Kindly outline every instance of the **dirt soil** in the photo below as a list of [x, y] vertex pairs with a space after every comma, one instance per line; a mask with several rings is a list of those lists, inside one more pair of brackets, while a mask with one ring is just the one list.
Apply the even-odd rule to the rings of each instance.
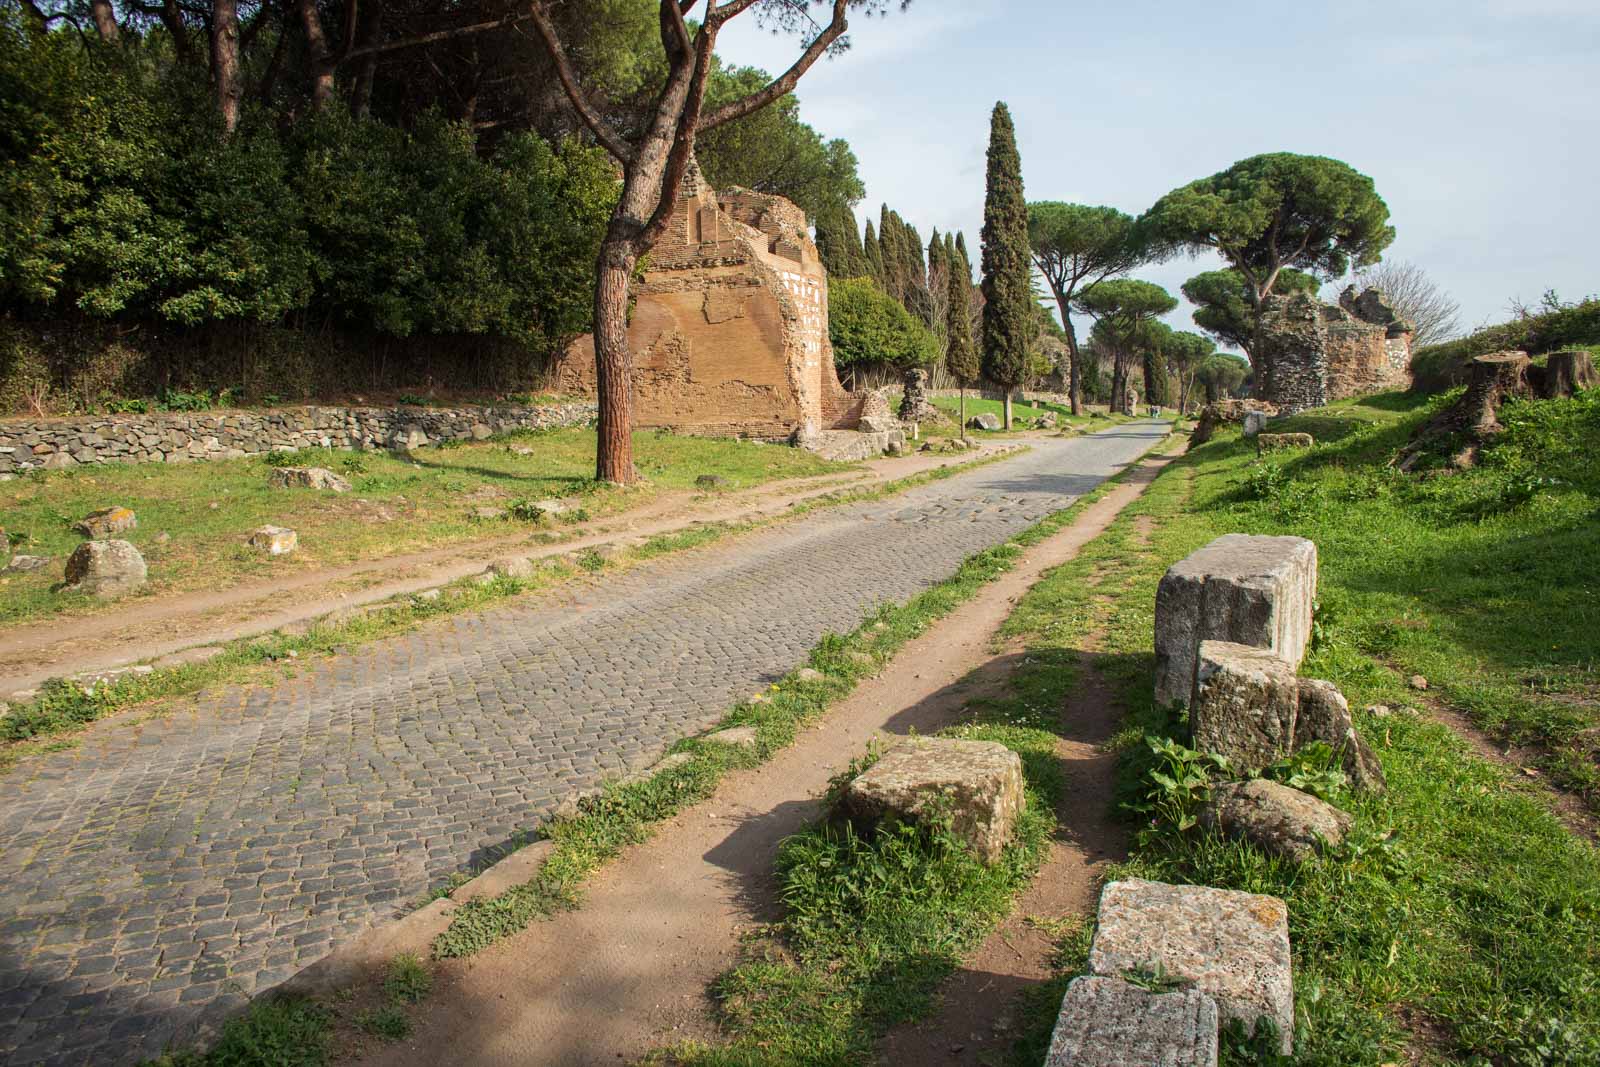
[[[0, 700], [13, 691], [31, 689], [50, 676], [108, 669], [159, 657], [201, 644], [211, 644], [266, 633], [341, 609], [413, 593], [480, 572], [493, 559], [509, 552], [538, 552], [539, 546], [524, 532], [227, 588], [131, 602], [116, 612], [88, 618], [51, 620], [0, 632]], [[930, 452], [869, 462], [864, 471], [779, 482], [734, 493], [673, 492], [637, 510], [566, 529], [567, 537], [542, 549], [552, 555], [596, 544], [621, 536], [653, 536], [698, 523], [751, 521], [778, 516], [795, 504], [842, 489], [857, 490], [994, 454], [1005, 446], [988, 444], [960, 457]]]
[[[359, 1061], [377, 1065], [598, 1065], [632, 1061], [655, 1048], [691, 1038], [715, 1042], [718, 1036], [707, 987], [736, 961], [742, 935], [781, 917], [771, 873], [778, 843], [819, 814], [817, 799], [830, 777], [878, 735], [934, 731], [959, 720], [966, 702], [1005, 682], [1016, 657], [994, 650], [994, 636], [1020, 596], [1049, 569], [1072, 558], [1139, 494], [1165, 459], [1147, 457], [1136, 472], [1051, 538], [1027, 550], [1015, 568], [909, 644], [876, 676], [867, 680], [797, 741], [759, 769], [731, 774], [713, 797], [663, 824], [650, 842], [630, 850], [591, 880], [583, 907], [537, 924], [469, 960], [440, 964], [433, 995], [418, 1011], [415, 1035]], [[1067, 803], [1069, 817], [1045, 875], [1019, 906], [1017, 914], [1082, 914], [1094, 888], [1094, 867], [1119, 851], [1121, 842], [1099, 820], [1110, 778], [1095, 746], [1110, 727], [1107, 693], [1091, 684], [1067, 709], [1078, 720], [1062, 749], [1077, 787]], [[987, 977], [1018, 969], [990, 944], [972, 962], [974, 993], [997, 1011], [1011, 978], [986, 987]]]

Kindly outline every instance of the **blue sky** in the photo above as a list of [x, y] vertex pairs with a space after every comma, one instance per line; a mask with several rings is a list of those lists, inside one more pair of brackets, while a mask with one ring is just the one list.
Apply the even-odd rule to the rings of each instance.
[[[964, 229], [976, 255], [989, 112], [996, 100], [1006, 100], [1016, 121], [1027, 197], [1109, 204], [1136, 215], [1170, 189], [1259, 152], [1282, 150], [1339, 157], [1374, 178], [1399, 234], [1385, 258], [1416, 262], [1461, 303], [1463, 328], [1501, 320], [1511, 297], [1534, 301], [1548, 287], [1570, 300], [1600, 290], [1600, 0], [1415, 0], [1273, 3], [1214, 0], [1209, 4], [1124, 0], [1112, 3], [915, 0], [907, 13], [853, 21], [850, 52], [818, 64], [799, 85], [803, 117], [825, 135], [848, 138], [867, 188], [863, 217], [885, 200], [921, 231]], [[796, 53], [797, 41], [763, 32], [748, 13], [723, 30], [718, 51], [730, 62], [782, 69]], [[1212, 261], [1182, 259], [1138, 272], [1172, 290]], [[1185, 303], [1170, 319], [1192, 329]]]

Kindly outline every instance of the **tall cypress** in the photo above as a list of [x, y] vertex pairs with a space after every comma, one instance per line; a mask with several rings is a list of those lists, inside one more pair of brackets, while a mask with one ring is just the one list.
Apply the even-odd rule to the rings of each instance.
[[947, 345], [945, 366], [960, 388], [959, 419], [963, 439], [966, 431], [965, 405], [965, 389], [977, 382], [982, 372], [972, 335], [971, 296], [971, 266], [967, 258], [963, 238], [951, 243], [947, 234], [945, 251], [947, 295], [946, 323]]
[[1034, 327], [1033, 301], [1028, 238], [1028, 217], [1014, 127], [1007, 106], [1001, 101], [993, 110], [987, 160], [985, 215], [982, 236], [982, 285], [985, 302], [983, 317], [983, 372], [987, 378], [1005, 390], [1005, 428], [1012, 428], [1012, 391], [1025, 380], [1028, 346]]
[[883, 288], [885, 281], [885, 272], [882, 256], [881, 243], [874, 229], [872, 221], [868, 219], [866, 223], [863, 245], [863, 254], [868, 270], [868, 275]]
[[864, 254], [862, 240], [854, 213], [848, 206], [835, 203], [818, 212], [815, 227], [815, 242], [822, 262], [829, 275], [836, 278], [853, 278], [870, 274], [871, 270]]

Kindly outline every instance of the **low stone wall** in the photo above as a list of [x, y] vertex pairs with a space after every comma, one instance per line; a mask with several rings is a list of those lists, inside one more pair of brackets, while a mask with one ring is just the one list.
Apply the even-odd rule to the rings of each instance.
[[305, 407], [259, 411], [164, 413], [0, 422], [0, 475], [39, 469], [62, 469], [82, 464], [197, 461], [235, 458], [272, 451], [319, 447], [346, 449], [412, 449], [447, 440], [479, 439], [515, 430], [586, 426], [594, 423], [598, 410], [593, 402], [567, 402], [533, 406], [513, 405], [449, 408]]

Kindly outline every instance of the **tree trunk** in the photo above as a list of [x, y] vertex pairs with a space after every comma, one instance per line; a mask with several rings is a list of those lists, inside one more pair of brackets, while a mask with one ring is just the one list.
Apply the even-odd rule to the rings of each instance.
[[966, 428], [965, 387], [964, 382], [958, 382], [959, 393], [958, 412], [958, 420], [960, 428], [960, 435], [962, 440], [966, 441], [967, 437]]
[[218, 112], [222, 122], [225, 135], [231, 135], [238, 123], [241, 93], [239, 51], [239, 32], [237, 0], [213, 0], [210, 34], [211, 71]]
[[1004, 426], [1007, 431], [1013, 430], [1013, 392], [1012, 388], [1008, 387], [1004, 391], [1003, 409], [1004, 415]]
[[299, 11], [307, 42], [307, 73], [312, 86], [312, 99], [314, 108], [321, 111], [334, 97], [336, 63], [318, 12], [315, 0], [299, 0]]
[[1126, 360], [1119, 354], [1113, 357], [1113, 370], [1111, 388], [1111, 394], [1108, 405], [1109, 413], [1114, 414], [1122, 414], [1125, 406], [1126, 380]]
[[[361, 58], [352, 89], [352, 109], [354, 114], [361, 118], [369, 117], [372, 91], [379, 57], [376, 53], [369, 53]], [[365, 13], [360, 26], [357, 47], [367, 47], [377, 43], [381, 30], [383, 8], [381, 3], [373, 2], [366, 5]]]
[[1538, 396], [1545, 399], [1569, 397], [1600, 382], [1592, 358], [1588, 352], [1583, 350], [1553, 352], [1547, 358], [1547, 365], [1537, 377], [1532, 373], [1540, 368], [1529, 367], [1529, 377]]
[[1069, 403], [1072, 416], [1082, 415], [1080, 357], [1075, 330], [1070, 314], [1063, 304], [1062, 313], [1068, 341], [1069, 359]]
[[102, 41], [108, 44], [117, 44], [120, 38], [120, 29], [110, 0], [91, 0], [90, 5], [92, 17], [98, 34]]
[[638, 258], [627, 239], [608, 238], [602, 245], [598, 262], [594, 312], [594, 340], [599, 418], [596, 468], [598, 480], [619, 484], [629, 484], [635, 480], [631, 434], [633, 404], [630, 356], [627, 339], [627, 312], [631, 279]]

